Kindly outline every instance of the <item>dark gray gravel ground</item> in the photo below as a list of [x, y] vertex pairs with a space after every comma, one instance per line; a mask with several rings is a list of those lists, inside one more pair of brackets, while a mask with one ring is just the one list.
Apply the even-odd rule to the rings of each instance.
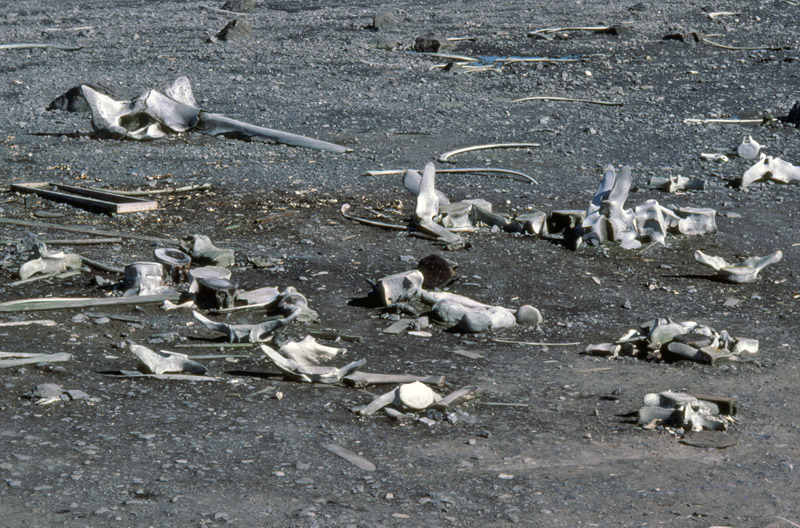
[[[788, 1], [555, 3], [533, 2], [255, 2], [250, 40], [207, 43], [231, 18], [192, 1], [58, 2], [8, 0], [0, 13], [0, 43], [40, 42], [82, 46], [82, 50], [0, 50], [0, 134], [1, 184], [42, 181], [127, 189], [212, 183], [212, 191], [161, 197], [159, 211], [110, 217], [13, 193], [0, 195], [1, 216], [172, 238], [199, 232], [238, 252], [235, 276], [243, 288], [296, 286], [322, 316], [315, 327], [364, 338], [348, 345], [348, 358], [366, 357], [370, 371], [446, 375], [444, 392], [470, 384], [485, 388], [481, 401], [463, 406], [455, 423], [399, 424], [384, 418], [358, 419], [348, 408], [371, 400], [364, 389], [293, 384], [272, 376], [242, 376], [239, 371], [274, 373], [256, 348], [243, 358], [203, 360], [219, 383], [119, 379], [101, 372], [135, 367], [133, 355], [118, 346], [126, 340], [203, 355], [216, 349], [177, 349], [179, 345], [210, 343], [217, 336], [192, 324], [191, 315], [150, 306], [1, 315], [0, 322], [51, 318], [58, 326], [0, 327], [0, 349], [5, 352], [70, 352], [75, 361], [49, 367], [30, 366], [0, 371], [0, 509], [5, 526], [504, 526], [676, 526], [787, 527], [799, 524], [796, 391], [800, 281], [797, 274], [798, 189], [795, 185], [755, 184], [747, 193], [730, 186], [752, 163], [733, 154], [744, 135], [753, 135], [771, 155], [800, 164], [798, 131], [791, 125], [688, 125], [684, 118], [786, 116], [798, 94], [798, 6]], [[365, 280], [403, 271], [439, 247], [429, 241], [346, 221], [338, 212], [344, 202], [366, 217], [376, 208], [397, 222], [414, 207], [398, 176], [361, 177], [366, 170], [418, 168], [454, 147], [507, 141], [541, 143], [537, 149], [483, 151], [457, 156], [458, 166], [493, 166], [526, 172], [540, 185], [483, 175], [440, 176], [437, 186], [452, 199], [485, 198], [502, 214], [587, 208], [606, 163], [633, 166], [632, 206], [654, 197], [664, 205], [710, 207], [718, 211], [716, 236], [669, 239], [668, 247], [628, 252], [613, 246], [570, 251], [556, 241], [484, 231], [468, 236], [474, 248], [444, 255], [458, 264], [462, 278], [449, 289], [491, 304], [538, 306], [546, 319], [541, 331], [519, 328], [470, 337], [433, 328], [431, 338], [379, 333], [388, 323], [374, 310], [346, 304], [369, 290]], [[181, 74], [189, 77], [201, 106], [247, 122], [336, 142], [355, 151], [337, 155], [255, 141], [247, 142], [192, 134], [148, 143], [94, 140], [88, 115], [45, 111], [49, 101], [80, 82], [104, 83], [134, 95], [168, 85]], [[760, 340], [759, 366], [668, 365], [629, 360], [610, 361], [578, 354], [587, 344], [608, 341], [656, 316], [696, 321]], [[624, 415], [637, 410], [645, 393], [670, 389], [726, 395], [739, 400], [740, 412], [727, 449], [691, 448], [663, 430], [644, 431]], [[68, 279], [11, 286], [30, 240], [78, 235], [3, 224], [0, 249], [0, 299], [102, 295], [89, 284], [93, 271]], [[578, 63], [514, 63], [494, 72], [459, 73], [432, 67], [446, 60], [375, 48], [376, 39], [395, 39], [404, 48], [428, 33], [476, 39], [459, 42], [453, 53], [472, 55], [579, 57]], [[784, 260], [751, 286], [720, 283], [692, 259], [696, 249], [730, 258], [784, 251]], [[112, 246], [74, 246], [73, 251], [120, 266], [150, 257], [155, 244], [129, 239]], [[91, 398], [36, 407], [20, 396], [45, 381], [87, 392]], [[679, 174], [705, 179], [706, 191], [668, 195], [647, 187], [649, 177]], [[627, 24], [632, 31], [618, 36], [573, 30], [543, 41], [525, 36], [535, 28]], [[665, 34], [693, 32], [733, 47], [781, 46], [780, 50], [726, 50], [709, 44], [661, 40]], [[624, 106], [511, 100], [535, 94], [624, 101]], [[360, 454], [378, 467], [367, 473], [325, 450], [333, 442]], [[379, 9], [395, 13], [397, 28], [376, 33], [365, 28]], [[534, 342], [579, 342], [577, 346], [520, 346], [492, 342], [495, 337]], [[729, 164], [703, 161], [700, 152], [726, 152]], [[284, 333], [298, 338], [310, 330], [301, 324]], [[256, 313], [229, 318], [231, 322], [256, 322]], [[267, 259], [267, 269], [254, 269], [249, 258]], [[475, 360], [453, 352], [461, 349], [484, 356]], [[35, 212], [63, 213], [60, 218], [38, 218]]]

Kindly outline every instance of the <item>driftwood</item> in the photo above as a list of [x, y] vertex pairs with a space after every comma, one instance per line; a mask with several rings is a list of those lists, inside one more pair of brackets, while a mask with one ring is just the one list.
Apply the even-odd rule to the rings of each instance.
[[489, 144], [477, 145], [458, 149], [447, 152], [439, 156], [438, 160], [441, 162], [451, 162], [449, 158], [457, 154], [479, 150], [511, 148], [527, 148], [540, 147], [540, 143], [503, 143], [499, 144]]

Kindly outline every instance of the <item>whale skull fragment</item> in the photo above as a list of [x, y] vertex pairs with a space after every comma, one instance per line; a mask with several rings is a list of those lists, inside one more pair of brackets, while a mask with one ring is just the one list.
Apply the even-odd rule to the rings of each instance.
[[[253, 125], [200, 109], [194, 97], [189, 79], [181, 76], [163, 93], [150, 89], [140, 96], [131, 100], [118, 100], [94, 85], [86, 84], [74, 87], [52, 102], [48, 108], [56, 109], [60, 108], [81, 110], [88, 106], [92, 116], [92, 125], [96, 135], [103, 139], [154, 140], [189, 131], [195, 131], [214, 136], [222, 135], [243, 138], [261, 137], [283, 144], [336, 153], [348, 152], [352, 149], [299, 135]], [[76, 100], [82, 98], [86, 104], [57, 103], [57, 101]]]

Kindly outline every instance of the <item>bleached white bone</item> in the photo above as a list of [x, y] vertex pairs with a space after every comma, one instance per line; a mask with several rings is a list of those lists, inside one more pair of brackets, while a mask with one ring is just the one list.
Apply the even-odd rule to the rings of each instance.
[[72, 253], [66, 253], [62, 251], [49, 251], [43, 242], [36, 242], [32, 249], [34, 253], [34, 259], [27, 262], [22, 265], [19, 270], [20, 279], [27, 279], [37, 274], [56, 274], [71, 270], [77, 270], [81, 268], [82, 260], [79, 255]]
[[227, 335], [230, 343], [256, 343], [261, 342], [266, 335], [281, 327], [286, 325], [296, 319], [296, 315], [292, 315], [267, 321], [257, 324], [231, 324], [215, 322], [207, 318], [197, 311], [193, 311], [194, 318], [210, 330], [217, 331]]
[[163, 275], [163, 267], [160, 263], [154, 262], [138, 262], [128, 265], [124, 269], [124, 288], [127, 290], [134, 290], [137, 295], [148, 295], [161, 293], [169, 289], [164, 286], [162, 279]]
[[360, 368], [366, 364], [366, 359], [362, 359], [352, 362], [340, 368], [332, 367], [324, 367], [300, 364], [294, 360], [286, 358], [270, 347], [262, 344], [261, 349], [283, 374], [290, 379], [300, 382], [332, 384], [340, 381], [343, 377]]
[[788, 184], [800, 182], [800, 168], [779, 158], [769, 158], [769, 162], [768, 164], [771, 174], [771, 180], [780, 183]]
[[717, 233], [717, 228], [715, 221], [716, 212], [714, 209], [704, 208], [683, 207], [674, 212], [680, 217], [677, 227], [677, 231], [683, 235], [696, 236]]
[[742, 142], [737, 148], [737, 153], [741, 158], [749, 160], [757, 158], [760, 150], [763, 146], [753, 139], [752, 136], [747, 135]]
[[427, 385], [419, 381], [400, 385], [397, 392], [397, 402], [403, 407], [412, 411], [418, 411], [426, 409], [435, 403], [438, 395]]
[[782, 259], [783, 253], [779, 250], [769, 255], [761, 257], [750, 257], [738, 262], [729, 262], [721, 257], [708, 255], [699, 250], [695, 251], [695, 260], [700, 263], [711, 268], [721, 277], [729, 282], [738, 283], [751, 283], [756, 281], [758, 277], [758, 273], [767, 266], [778, 262]]
[[187, 354], [165, 351], [154, 351], [148, 348], [134, 343], [130, 343], [129, 348], [140, 360], [151, 374], [177, 373], [184, 373], [201, 375], [207, 373], [207, 368], [201, 364], [188, 358]]
[[624, 249], [635, 249], [642, 246], [637, 239], [638, 233], [636, 229], [635, 215], [633, 211], [624, 207], [632, 182], [630, 166], [624, 166], [617, 175], [607, 197], [602, 203], [600, 211], [608, 217], [608, 237], [620, 243]]
[[464, 296], [447, 292], [423, 292], [421, 297], [425, 303], [433, 305], [431, 310], [436, 319], [446, 324], [458, 324], [460, 329], [469, 332], [477, 332], [510, 327], [516, 325], [516, 318], [511, 311], [503, 307], [484, 304]]
[[313, 336], [307, 336], [299, 341], [291, 341], [282, 345], [279, 350], [282, 355], [291, 360], [301, 365], [316, 365], [323, 361], [329, 360], [340, 354], [346, 353], [347, 349], [327, 346], [318, 343]]
[[666, 224], [660, 207], [657, 201], [651, 199], [635, 207], [636, 226], [640, 236], [645, 241], [657, 242], [663, 245], [666, 245]]
[[231, 273], [230, 269], [217, 266], [206, 266], [189, 270], [187, 277], [190, 283], [189, 289], [189, 293], [197, 293], [199, 287], [198, 280], [203, 279], [218, 278], [227, 280], [231, 278]]
[[594, 196], [587, 211], [587, 214], [581, 225], [583, 242], [593, 245], [598, 245], [607, 241], [608, 237], [607, 217], [601, 211], [602, 204], [607, 199], [612, 188], [616, 180], [616, 169], [609, 163], [604, 170], [604, 176], [597, 191]]
[[372, 294], [381, 306], [389, 306], [397, 302], [412, 300], [422, 292], [422, 284], [424, 280], [423, 274], [418, 270], [409, 271], [388, 276], [381, 279], [375, 284]]
[[204, 235], [188, 235], [181, 238], [180, 249], [190, 256], [192, 261], [200, 265], [209, 265], [227, 268], [232, 266], [235, 262], [234, 249], [219, 248], [213, 244], [208, 236]]
[[[405, 172], [403, 182], [404, 187], [415, 196], [419, 196], [422, 177], [416, 170], [410, 169]], [[449, 200], [440, 190], [434, 190], [439, 200], [439, 207], [441, 207], [450, 204]]]
[[440, 202], [438, 196], [435, 191], [435, 168], [433, 163], [428, 163], [424, 169], [420, 184], [415, 211], [413, 215], [414, 222], [423, 232], [437, 237], [450, 244], [454, 244], [462, 242], [462, 238], [458, 235], [451, 232], [434, 221], [433, 217], [438, 214], [438, 210]]

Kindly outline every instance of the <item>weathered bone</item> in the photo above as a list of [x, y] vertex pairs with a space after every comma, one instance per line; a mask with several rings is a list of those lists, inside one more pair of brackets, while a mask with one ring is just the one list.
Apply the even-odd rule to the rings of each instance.
[[716, 210], [708, 208], [701, 208], [683, 207], [674, 212], [680, 217], [677, 227], [677, 231], [684, 235], [693, 236], [697, 236], [716, 233], [718, 229], [715, 222]]
[[517, 217], [517, 221], [522, 222], [523, 226], [523, 232], [530, 235], [545, 235], [547, 232], [547, 217], [546, 213], [539, 211], [532, 213], [524, 214]]
[[635, 207], [636, 226], [640, 236], [645, 242], [650, 241], [666, 245], [666, 227], [664, 218], [661, 211], [661, 208], [656, 200], [651, 199]]
[[397, 302], [406, 301], [410, 300], [419, 295], [422, 290], [422, 284], [424, 280], [422, 273], [418, 269], [388, 276], [381, 279], [374, 285], [372, 295], [380, 306], [389, 306]]
[[317, 312], [308, 307], [308, 302], [305, 296], [301, 294], [293, 287], [289, 286], [282, 292], [277, 300], [276, 307], [277, 312], [287, 318], [291, 317], [299, 322], [311, 322], [317, 320], [318, 316]]
[[366, 359], [362, 359], [352, 362], [340, 368], [332, 367], [324, 367], [309, 365], [303, 365], [292, 359], [288, 359], [283, 356], [268, 346], [262, 344], [261, 349], [279, 370], [288, 378], [299, 382], [332, 384], [337, 382], [350, 373], [362, 367], [366, 364]]
[[189, 293], [197, 293], [199, 286], [198, 281], [201, 279], [209, 279], [213, 278], [224, 279], [230, 279], [231, 275], [231, 271], [229, 269], [217, 266], [206, 266], [189, 270], [187, 274], [188, 281], [190, 282]]
[[437, 394], [426, 384], [417, 381], [411, 383], [400, 385], [397, 392], [397, 402], [403, 407], [412, 411], [418, 411], [423, 410], [434, 404], [437, 400]]
[[232, 281], [227, 279], [214, 278], [198, 279], [198, 290], [195, 298], [195, 302], [198, 307], [206, 309], [227, 309], [234, 307], [234, 302], [238, 288], [238, 283]]
[[472, 218], [473, 209], [473, 205], [463, 202], [457, 202], [448, 204], [440, 204], [438, 210], [438, 215], [433, 219], [446, 228], [459, 228], [470, 227], [474, 225]]
[[44, 243], [40, 242], [36, 242], [32, 249], [34, 253], [34, 259], [27, 262], [22, 265], [19, 270], [20, 278], [24, 280], [38, 274], [54, 275], [71, 270], [80, 270], [83, 261], [79, 255], [72, 253], [65, 253], [62, 251], [49, 251]]
[[191, 260], [190, 256], [179, 250], [166, 248], [158, 248], [154, 250], [154, 257], [156, 261], [163, 265], [166, 272], [175, 284], [181, 283], [187, 281], [187, 274], [191, 265]]
[[265, 287], [254, 290], [246, 291], [241, 291], [237, 293], [237, 300], [245, 301], [248, 305], [257, 304], [261, 304], [270, 305], [277, 302], [280, 296], [280, 293], [277, 287]]
[[764, 146], [755, 141], [751, 136], [747, 135], [737, 149], [737, 154], [742, 158], [748, 160], [758, 158], [760, 149]]
[[261, 342], [266, 335], [281, 327], [287, 325], [295, 319], [297, 315], [291, 315], [287, 317], [274, 319], [257, 324], [231, 324], [215, 322], [207, 318], [197, 311], [193, 311], [194, 318], [210, 330], [217, 331], [227, 335], [230, 343], [256, 343]]
[[649, 181], [650, 186], [657, 189], [663, 190], [669, 193], [674, 193], [683, 190], [705, 190], [705, 181], [698, 179], [692, 179], [679, 175], [676, 176], [666, 177], [660, 177], [654, 176]]
[[601, 213], [601, 209], [603, 202], [607, 199], [616, 179], [616, 169], [610, 164], [605, 167], [604, 176], [598, 189], [593, 198], [587, 211], [587, 214], [581, 224], [583, 242], [593, 245], [600, 245], [608, 240], [607, 217]]
[[619, 243], [624, 249], [635, 249], [642, 246], [637, 239], [636, 220], [634, 212], [624, 207], [632, 182], [631, 170], [629, 166], [624, 166], [617, 176], [607, 198], [602, 203], [601, 210], [608, 218], [608, 230], [609, 238]]
[[216, 247], [206, 235], [189, 235], [182, 238], [180, 244], [180, 248], [191, 257], [193, 262], [202, 265], [207, 265], [223, 267], [227, 268], [233, 266], [235, 262], [234, 249], [224, 249]]
[[[160, 139], [170, 134], [194, 130], [213, 135], [235, 135], [241, 137], [263, 137], [280, 143], [338, 153], [347, 152], [351, 149], [330, 143], [289, 133], [248, 124], [217, 114], [204, 111], [197, 107], [188, 79], [181, 77], [164, 94], [151, 90], [131, 101], [119, 101], [89, 85], [81, 85], [80, 92], [92, 113], [92, 125], [99, 137], [118, 139], [123, 138], [142, 140]], [[65, 98], [73, 89], [59, 99]]]
[[657, 394], [649, 394], [644, 397], [645, 406], [638, 411], [638, 424], [648, 428], [658, 424], [698, 431], [708, 429], [716, 431], [723, 431], [727, 429], [727, 422], [714, 415], [719, 413], [719, 408], [713, 403], [700, 400], [687, 394], [667, 392]]
[[774, 182], [786, 184], [793, 183], [800, 183], [800, 168], [786, 161], [761, 154], [760, 160], [746, 171], [738, 182], [741, 189], [745, 189], [755, 182], [769, 179]]
[[[415, 196], [419, 197], [422, 177], [416, 170], [410, 169], [405, 172], [403, 182], [404, 187]], [[445, 206], [450, 204], [449, 200], [440, 190], [434, 190], [439, 200], [439, 207]]]
[[447, 292], [422, 292], [421, 297], [426, 303], [433, 305], [431, 311], [436, 319], [447, 324], [458, 324], [460, 330], [467, 332], [477, 332], [510, 327], [516, 325], [516, 318], [510, 310], [499, 306], [493, 306], [484, 304], [467, 297]]
[[769, 255], [761, 257], [750, 257], [738, 262], [729, 262], [722, 258], [708, 255], [699, 250], [695, 251], [695, 260], [701, 264], [709, 267], [715, 271], [717, 275], [729, 282], [736, 283], [750, 283], [755, 282], [758, 278], [758, 273], [767, 266], [778, 262], [782, 259], [783, 253], [779, 250]]
[[346, 348], [329, 347], [318, 343], [313, 336], [307, 336], [300, 341], [291, 341], [281, 345], [279, 350], [282, 355], [291, 360], [301, 365], [316, 365], [323, 361], [329, 360], [340, 354], [346, 353]]
[[124, 270], [125, 274], [123, 285], [127, 291], [137, 295], [150, 295], [163, 293], [171, 290], [162, 283], [163, 271], [163, 267], [160, 263], [154, 262], [137, 262], [126, 266]]
[[130, 350], [142, 361], [148, 372], [153, 374], [176, 373], [184, 373], [202, 375], [207, 372], [207, 368], [201, 364], [193, 360], [189, 359], [187, 355], [163, 350], [159, 351], [154, 351], [138, 344], [130, 343]]
[[428, 163], [424, 169], [420, 184], [416, 207], [413, 217], [415, 224], [419, 227], [421, 231], [439, 238], [449, 244], [457, 244], [463, 242], [462, 238], [458, 235], [451, 232], [434, 221], [433, 217], [438, 214], [438, 210], [440, 202], [438, 196], [435, 191], [435, 168], [433, 163]]

